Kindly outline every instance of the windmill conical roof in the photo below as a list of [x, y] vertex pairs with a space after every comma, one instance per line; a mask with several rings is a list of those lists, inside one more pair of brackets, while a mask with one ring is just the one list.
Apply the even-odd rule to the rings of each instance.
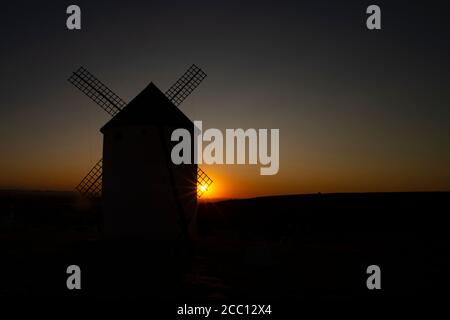
[[112, 127], [135, 125], [171, 126], [183, 128], [184, 127], [188, 127], [193, 125], [192, 121], [177, 107], [152, 83], [151, 83], [141, 92], [116, 115], [99, 130], [103, 133], [106, 130]]

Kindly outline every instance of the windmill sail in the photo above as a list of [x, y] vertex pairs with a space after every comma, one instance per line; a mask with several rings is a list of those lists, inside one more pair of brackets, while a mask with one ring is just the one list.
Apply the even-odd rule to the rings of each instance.
[[101, 195], [102, 185], [102, 158], [96, 164], [83, 179], [75, 189], [79, 192], [84, 196], [91, 197], [98, 197]]
[[209, 187], [213, 182], [213, 180], [199, 167], [197, 167], [197, 197], [199, 198], [207, 191]]
[[194, 64], [164, 93], [167, 97], [174, 105], [179, 106], [195, 89], [202, 82], [206, 76], [206, 73], [201, 70], [201, 69]]
[[102, 108], [112, 116], [115, 116], [120, 110], [126, 106], [126, 102], [124, 101], [105, 85], [88, 71], [85, 68], [81, 67], [74, 72], [68, 80], [70, 82], [95, 102]]

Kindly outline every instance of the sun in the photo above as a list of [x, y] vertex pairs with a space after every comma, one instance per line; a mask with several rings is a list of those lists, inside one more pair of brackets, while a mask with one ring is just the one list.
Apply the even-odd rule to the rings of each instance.
[[213, 182], [213, 180], [202, 170], [198, 167], [197, 174], [197, 196], [198, 198], [202, 197], [202, 195], [208, 191], [210, 186]]
[[203, 198], [208, 195], [206, 194], [209, 193], [209, 189], [210, 189], [208, 185], [206, 184], [198, 184], [197, 187], [197, 197], [199, 198]]

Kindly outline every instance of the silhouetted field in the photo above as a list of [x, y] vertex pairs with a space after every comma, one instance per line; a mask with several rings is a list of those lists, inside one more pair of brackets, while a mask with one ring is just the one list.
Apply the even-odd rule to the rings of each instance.
[[[198, 212], [197, 238], [190, 252], [183, 248], [173, 251], [158, 243], [145, 243], [138, 239], [130, 240], [107, 241], [102, 239], [100, 205], [83, 199], [72, 193], [2, 191], [0, 195], [0, 296], [81, 296], [94, 297], [149, 296], [178, 301], [229, 301], [255, 299], [267, 301], [284, 299], [315, 298], [357, 298], [362, 297], [391, 298], [440, 296], [445, 293], [450, 265], [447, 215], [450, 211], [450, 193], [323, 194], [283, 196], [201, 203]], [[82, 291], [69, 291], [66, 287], [66, 267], [72, 264], [80, 265], [82, 272]], [[380, 265], [382, 273], [382, 291], [369, 291], [366, 286], [366, 268], [373, 264]]]

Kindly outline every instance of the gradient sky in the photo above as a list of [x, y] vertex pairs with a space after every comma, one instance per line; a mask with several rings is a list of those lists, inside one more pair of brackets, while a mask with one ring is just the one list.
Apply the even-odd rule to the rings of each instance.
[[[164, 91], [194, 62], [207, 71], [208, 77], [180, 108], [193, 120], [203, 120], [203, 128], [280, 128], [280, 172], [274, 176], [259, 176], [259, 166], [203, 166], [216, 183], [210, 197], [245, 197], [273, 194], [323, 192], [398, 191], [450, 190], [450, 64], [449, 23], [444, 1], [310, 1], [231, 1], [58, 1], [39, 0], [1, 4], [0, 137], [0, 188], [72, 190], [102, 155], [102, 136], [98, 130], [110, 118], [106, 113], [66, 81], [72, 71], [83, 65], [128, 102], [152, 80]], [[373, 3], [380, 5], [382, 12], [382, 31], [371, 32], [365, 28], [366, 8]], [[82, 8], [82, 31], [66, 30], [66, 7], [74, 2]]]

